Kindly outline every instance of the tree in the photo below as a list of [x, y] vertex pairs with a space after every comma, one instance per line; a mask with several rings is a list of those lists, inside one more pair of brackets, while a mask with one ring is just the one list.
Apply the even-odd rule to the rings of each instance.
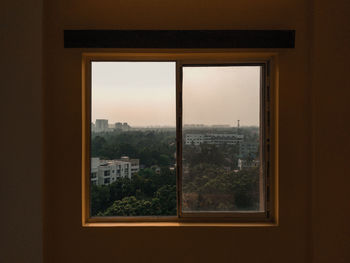
[[177, 211], [176, 204], [176, 185], [165, 185], [158, 189], [158, 190], [155, 194], [155, 198], [160, 201], [159, 202], [162, 216], [163, 215], [176, 215], [176, 209]]
[[111, 206], [103, 213], [98, 214], [104, 216], [141, 216], [160, 215], [161, 211], [160, 204], [158, 199], [154, 198], [150, 200], [138, 200], [133, 196], [129, 197], [126, 197], [121, 200], [115, 201], [112, 206]]
[[91, 188], [91, 213], [93, 216], [98, 214], [100, 211], [104, 211], [111, 204], [110, 201], [110, 195], [109, 186], [98, 186], [92, 185]]
[[240, 171], [234, 178], [232, 185], [232, 190], [235, 195], [235, 202], [237, 207], [241, 210], [255, 210], [259, 208], [259, 167], [254, 167], [256, 168], [251, 168]]

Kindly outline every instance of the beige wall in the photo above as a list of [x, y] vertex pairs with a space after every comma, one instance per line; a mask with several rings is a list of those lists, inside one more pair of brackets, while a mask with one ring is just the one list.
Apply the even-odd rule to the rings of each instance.
[[34, 263], [42, 263], [42, 175], [41, 171], [42, 145], [42, 0], [27, 1], [23, 0], [15, 1], [1, 1], [0, 10], [0, 47], [1, 51], [0, 62], [0, 178], [0, 263], [15, 263], [19, 262]]

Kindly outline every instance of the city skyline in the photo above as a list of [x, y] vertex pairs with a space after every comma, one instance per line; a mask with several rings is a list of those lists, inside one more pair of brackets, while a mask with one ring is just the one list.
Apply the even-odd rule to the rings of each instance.
[[[197, 128], [205, 127], [224, 128], [235, 128], [238, 126], [238, 122], [236, 121], [232, 123], [234, 124], [213, 124], [209, 125], [203, 124], [184, 124], [183, 127], [199, 127]], [[129, 126], [132, 128], [143, 128], [162, 127], [167, 127], [176, 128], [176, 127], [175, 123], [174, 125], [149, 125], [141, 126], [143, 125]], [[119, 123], [122, 124], [126, 123], [128, 125], [130, 124], [127, 122], [123, 122], [119, 121], [115, 122], [109, 122], [109, 119], [96, 119], [91, 121], [92, 124], [96, 125], [96, 120], [107, 120], [109, 128], [115, 127], [115, 124]], [[239, 120], [239, 127], [258, 127], [258, 125], [242, 125], [242, 120]]]

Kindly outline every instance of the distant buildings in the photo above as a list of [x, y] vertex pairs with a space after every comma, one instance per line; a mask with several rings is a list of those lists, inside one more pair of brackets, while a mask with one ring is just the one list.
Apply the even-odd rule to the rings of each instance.
[[106, 119], [96, 119], [95, 128], [95, 132], [105, 132], [109, 130], [108, 124], [108, 120]]
[[94, 132], [98, 133], [99, 132], [111, 132], [116, 130], [123, 131], [127, 131], [131, 130], [131, 127], [125, 121], [124, 123], [118, 122], [113, 125], [108, 124], [108, 120], [106, 119], [96, 119], [96, 121], [95, 123], [91, 123], [91, 131]]
[[235, 134], [212, 134], [206, 133], [208, 134], [186, 134], [185, 137], [185, 144], [188, 145], [212, 144], [218, 145], [223, 144], [234, 145], [244, 141], [243, 140], [244, 136], [243, 135]]
[[230, 125], [226, 124], [221, 125], [217, 124], [219, 125], [211, 125], [211, 128], [230, 128]]
[[259, 142], [243, 142], [239, 144], [239, 156], [242, 157], [256, 156], [258, 154], [259, 150]]
[[186, 129], [198, 129], [207, 128], [224, 129], [230, 128], [232, 127], [228, 124], [216, 124], [212, 125], [196, 124], [184, 124], [183, 128]]
[[183, 128], [186, 129], [200, 128], [204, 128], [205, 126], [202, 124], [184, 124]]
[[131, 159], [124, 155], [121, 159], [113, 160], [100, 160], [100, 158], [91, 158], [91, 183], [95, 185], [107, 185], [113, 183], [119, 177], [126, 177], [131, 178], [131, 176], [139, 171], [139, 159]]
[[236, 134], [208, 134], [210, 133], [204, 134], [195, 133], [191, 134], [185, 134], [185, 145], [193, 145], [197, 146], [203, 144], [210, 144], [219, 145], [223, 144], [232, 145], [239, 145], [239, 158], [255, 157], [259, 154], [259, 142], [249, 141], [244, 141], [244, 135]]
[[127, 124], [129, 123], [123, 122], [125, 123], [118, 122], [116, 123], [115, 124], [115, 130], [119, 130], [126, 131], [130, 130], [132, 128]]

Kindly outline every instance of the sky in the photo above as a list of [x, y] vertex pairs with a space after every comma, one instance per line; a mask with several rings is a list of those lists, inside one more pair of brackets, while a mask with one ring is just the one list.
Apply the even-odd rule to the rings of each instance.
[[183, 67], [183, 123], [186, 124], [227, 125], [237, 125], [237, 120], [240, 120], [240, 126], [259, 126], [259, 101], [260, 79], [260, 66], [226, 66], [224, 67]]
[[[132, 126], [175, 126], [176, 70], [175, 62], [92, 62], [92, 121], [99, 119], [108, 119], [110, 124], [117, 122], [126, 122]], [[223, 125], [222, 124], [236, 125], [239, 118], [241, 126], [259, 125], [259, 101], [260, 67], [253, 66], [229, 67], [183, 67], [183, 124]]]

